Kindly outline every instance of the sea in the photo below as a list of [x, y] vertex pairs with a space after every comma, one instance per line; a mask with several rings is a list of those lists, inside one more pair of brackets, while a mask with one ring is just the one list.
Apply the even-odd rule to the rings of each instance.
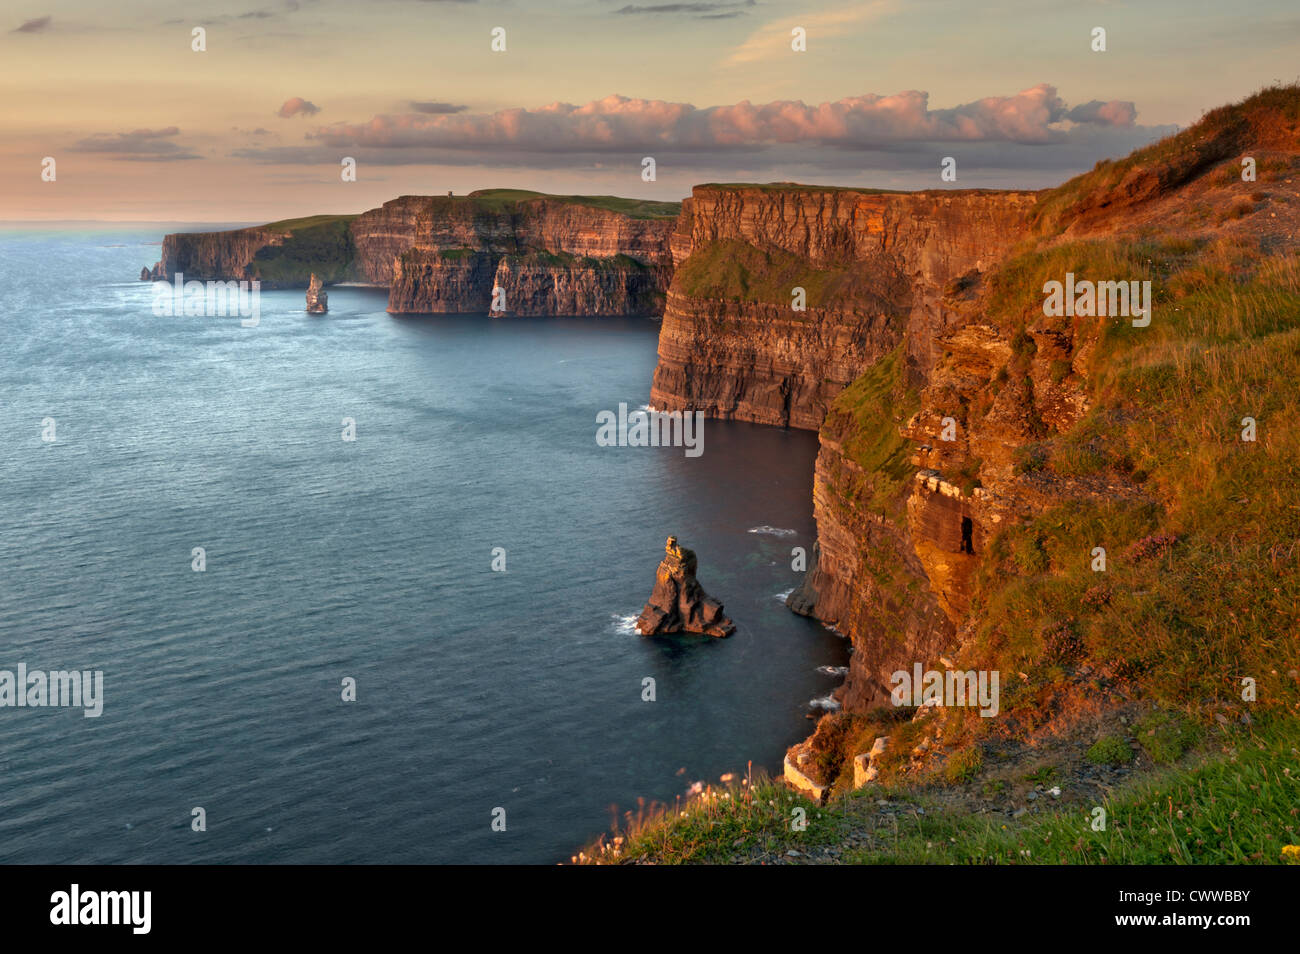
[[[778, 774], [785, 748], [811, 732], [810, 703], [829, 694], [848, 659], [845, 641], [781, 602], [799, 581], [796, 548], [812, 551], [814, 433], [708, 420], [699, 457], [679, 447], [610, 447], [597, 444], [597, 414], [647, 403], [660, 324], [654, 319], [389, 316], [382, 289], [330, 286], [328, 315], [307, 315], [303, 290], [262, 290], [256, 327], [233, 317], [155, 315], [153, 286], [137, 275], [160, 256], [162, 226], [8, 227], [0, 243], [0, 670], [102, 672], [98, 716], [74, 706], [0, 706], [0, 863], [558, 863], [644, 805], [671, 803], [696, 783], [761, 769]], [[647, 599], [669, 534], [698, 553], [700, 582], [738, 625], [734, 637], [639, 637], [631, 623]]]

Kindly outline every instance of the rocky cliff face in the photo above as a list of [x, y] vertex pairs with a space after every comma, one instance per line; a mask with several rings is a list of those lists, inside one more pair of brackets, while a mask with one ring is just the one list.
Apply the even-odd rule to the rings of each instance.
[[151, 271], [151, 279], [171, 281], [177, 273], [183, 273], [187, 280], [244, 280], [252, 277], [251, 268], [255, 255], [265, 247], [283, 243], [288, 234], [261, 227], [212, 233], [175, 233], [164, 236], [161, 259]]
[[499, 289], [497, 315], [648, 315], [661, 313], [672, 264], [669, 238], [675, 221], [669, 217], [639, 218], [615, 211], [543, 197], [496, 205], [473, 201], [469, 199], [403, 197], [363, 215], [352, 224], [353, 239], [358, 251], [357, 270], [367, 281], [392, 282], [388, 310], [394, 313], [490, 311], [494, 289]]
[[[888, 675], [899, 668], [983, 665], [1017, 675], [1006, 687], [1015, 731], [1031, 731], [1057, 714], [1098, 704], [1098, 672], [1111, 679], [1116, 659], [1135, 660], [1125, 677], [1138, 683], [1156, 658], [1190, 685], [1196, 628], [1162, 604], [1137, 625], [1127, 619], [1141, 600], [1115, 610], [1110, 580], [1118, 571], [1130, 574], [1125, 592], [1148, 592], [1178, 564], [1143, 570], [1144, 548], [1173, 546], [1175, 518], [1198, 493], [1219, 500], [1205, 477], [1210, 456], [1226, 471], [1238, 461], [1236, 436], [1187, 427], [1188, 407], [1218, 374], [1217, 356], [1200, 366], [1165, 357], [1173, 349], [1218, 348], [1218, 320], [1250, 355], [1281, 325], [1253, 324], [1242, 287], [1294, 287], [1293, 263], [1300, 90], [1264, 90], [1244, 109], [1220, 109], [1178, 136], [1086, 174], [1033, 201], [1022, 194], [994, 195], [888, 198], [910, 213], [906, 225], [886, 208], [882, 228], [851, 229], [840, 199], [818, 209], [818, 222], [839, 222], [838, 231], [804, 225], [787, 198], [760, 196], [752, 212], [727, 194], [712, 200], [722, 225], [702, 224], [699, 196], [691, 203], [689, 231], [706, 239], [729, 230], [831, 262], [841, 249], [894, 249], [912, 290], [895, 348], [834, 397], [821, 429], [813, 492], [819, 542], [814, 563], [788, 605], [837, 627], [856, 647], [840, 701], [854, 717], [888, 701]], [[1114, 283], [1150, 276], [1157, 289], [1156, 317], [1125, 311], [1051, 315], [1044, 306], [1044, 284], [1073, 273]], [[1219, 560], [1221, 532], [1205, 534], [1203, 555], [1185, 562], [1188, 579]], [[1264, 189], [1241, 177], [1240, 156], [1253, 155], [1269, 177]], [[701, 246], [678, 236], [683, 276]], [[1199, 618], [1207, 604], [1199, 597], [1188, 602], [1187, 616]], [[1121, 559], [1106, 566], [1103, 536]], [[1193, 447], [1170, 451], [1175, 432]], [[1253, 538], [1275, 524], [1268, 518], [1249, 531]], [[1207, 523], [1218, 510], [1211, 503], [1197, 519]], [[1157, 692], [1174, 680], [1152, 679]], [[1181, 391], [1162, 382], [1180, 377]]]
[[402, 196], [359, 216], [322, 216], [227, 232], [166, 235], [161, 262], [142, 272], [141, 279], [170, 280], [178, 271], [195, 280], [260, 279], [266, 287], [302, 287], [317, 273], [324, 282], [355, 281], [390, 286], [389, 312], [488, 312], [494, 287], [504, 290], [504, 315], [640, 315], [661, 313], [673, 262], [669, 243], [677, 207], [669, 203], [640, 203], [603, 197], [559, 197], [491, 191], [458, 197]]
[[669, 247], [678, 266], [668, 296], [651, 404], [664, 410], [701, 409], [713, 416], [816, 429], [837, 394], [900, 341], [907, 341], [906, 368], [909, 380], [920, 381], [936, 361], [935, 337], [947, 324], [942, 294], [949, 283], [996, 260], [1025, 232], [1036, 194], [1020, 192], [963, 192], [885, 193], [779, 186], [699, 186], [685, 205]]
[[388, 310], [393, 313], [490, 313], [498, 317], [572, 315], [593, 316], [662, 314], [666, 279], [665, 270], [623, 255], [601, 258], [539, 252], [511, 254], [418, 248], [403, 253], [394, 265]]

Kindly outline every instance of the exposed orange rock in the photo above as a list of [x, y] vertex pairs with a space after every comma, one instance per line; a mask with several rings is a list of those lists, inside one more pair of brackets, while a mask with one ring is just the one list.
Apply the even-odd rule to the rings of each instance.
[[707, 596], [696, 578], [697, 558], [693, 550], [679, 546], [676, 537], [669, 536], [665, 549], [665, 556], [657, 569], [655, 586], [649, 601], [636, 621], [637, 632], [645, 636], [685, 632], [720, 637], [730, 636], [735, 628], [731, 620], [724, 615], [722, 603]]
[[[1036, 193], [963, 191], [887, 193], [799, 186], [698, 186], [685, 203], [671, 241], [672, 255], [679, 268], [669, 292], [650, 403], [668, 410], [700, 409], [713, 416], [812, 429], [819, 427], [831, 402], [839, 392], [906, 336], [909, 374], [919, 380], [938, 358], [933, 338], [947, 323], [942, 301], [944, 286], [962, 274], [992, 265], [1027, 229]], [[781, 300], [759, 301], [740, 293], [733, 300], [692, 297], [679, 275], [692, 256], [727, 240], [799, 257], [811, 271], [831, 268], [847, 273], [846, 288], [829, 303], [800, 312], [793, 310], [789, 289], [781, 289]]]

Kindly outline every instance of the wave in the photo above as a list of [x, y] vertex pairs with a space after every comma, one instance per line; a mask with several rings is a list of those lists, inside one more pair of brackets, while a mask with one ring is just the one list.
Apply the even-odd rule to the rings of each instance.
[[795, 587], [790, 588], [785, 590], [774, 595], [775, 599], [783, 603], [787, 600], [787, 599], [794, 591]]
[[751, 528], [746, 532], [758, 534], [764, 534], [782, 537], [797, 536], [797, 530], [780, 528], [767, 525], [760, 526]]
[[809, 707], [815, 709], [822, 709], [828, 711], [835, 711], [841, 708], [840, 703], [830, 695], [822, 697], [816, 698], [808, 703]]
[[612, 614], [613, 625], [615, 632], [621, 635], [637, 635], [635, 624], [639, 614], [624, 615], [618, 614]]
[[826, 666], [817, 667], [817, 672], [827, 675], [845, 677], [849, 671], [849, 667], [845, 666]]

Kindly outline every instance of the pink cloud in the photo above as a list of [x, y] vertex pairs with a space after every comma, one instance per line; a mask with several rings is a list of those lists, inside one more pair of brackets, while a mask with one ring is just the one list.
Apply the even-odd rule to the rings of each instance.
[[320, 112], [320, 108], [313, 103], [300, 97], [292, 97], [284, 102], [276, 114], [282, 118], [289, 118], [296, 115], [310, 116]]
[[871, 94], [812, 105], [799, 101], [778, 101], [756, 105], [749, 102], [702, 108], [693, 105], [612, 95], [580, 106], [560, 102], [537, 108], [512, 108], [489, 114], [416, 114], [378, 115], [364, 123], [342, 123], [316, 128], [308, 136], [328, 146], [466, 149], [501, 147], [543, 152], [593, 151], [661, 146], [682, 149], [740, 148], [785, 143], [813, 143], [864, 147], [911, 142], [988, 142], [1057, 143], [1067, 136], [1062, 121], [1131, 127], [1137, 112], [1132, 102], [1096, 100], [1071, 111], [1052, 85], [1042, 84], [1013, 95], [988, 97], [946, 109], [930, 109], [928, 93], [912, 90], [886, 96]]

